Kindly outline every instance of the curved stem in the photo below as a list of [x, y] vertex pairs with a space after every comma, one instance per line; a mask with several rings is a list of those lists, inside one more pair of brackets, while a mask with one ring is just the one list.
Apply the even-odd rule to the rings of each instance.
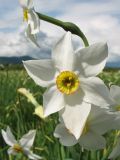
[[62, 21], [49, 16], [36, 12], [40, 19], [53, 24], [58, 26], [64, 29], [65, 31], [69, 31], [73, 34], [77, 35], [78, 36], [83, 40], [85, 47], [89, 46], [88, 40], [87, 39], [83, 32], [82, 32], [78, 26], [73, 23], [69, 22], [64, 22]]

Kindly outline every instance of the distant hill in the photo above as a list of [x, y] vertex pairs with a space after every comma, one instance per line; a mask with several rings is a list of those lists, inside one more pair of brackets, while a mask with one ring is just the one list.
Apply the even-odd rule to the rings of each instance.
[[35, 59], [29, 56], [22, 56], [20, 57], [0, 57], [0, 64], [21, 64], [23, 60], [30, 60]]
[[[25, 60], [31, 60], [35, 59], [29, 56], [22, 56], [20, 57], [0, 57], [0, 64], [6, 65], [7, 64], [22, 64], [22, 61]], [[106, 64], [106, 68], [120, 68], [120, 59], [110, 62], [107, 62]]]
[[117, 61], [109, 62], [106, 63], [106, 68], [120, 68], [120, 60]]

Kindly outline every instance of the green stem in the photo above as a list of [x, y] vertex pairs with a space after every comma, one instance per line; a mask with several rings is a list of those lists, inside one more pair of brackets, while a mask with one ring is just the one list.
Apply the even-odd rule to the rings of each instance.
[[36, 12], [38, 15], [40, 19], [53, 24], [58, 26], [62, 28], [66, 31], [70, 31], [71, 33], [76, 35], [80, 37], [80, 39], [81, 37], [84, 43], [85, 47], [89, 46], [88, 40], [87, 39], [85, 35], [84, 34], [76, 24], [69, 22], [64, 22], [62, 21], [49, 16]]
[[110, 153], [111, 149], [111, 148], [110, 144], [109, 147], [107, 149], [105, 154], [103, 154], [103, 158], [102, 156], [101, 160], [109, 160], [108, 157]]
[[9, 156], [9, 160], [12, 160], [12, 156], [10, 154]]

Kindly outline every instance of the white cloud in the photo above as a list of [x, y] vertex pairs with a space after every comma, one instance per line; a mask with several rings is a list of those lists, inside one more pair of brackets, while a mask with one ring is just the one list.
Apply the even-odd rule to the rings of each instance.
[[[71, 6], [64, 14], [59, 16], [60, 19], [68, 21], [71, 21], [75, 23], [79, 26], [80, 26], [88, 38], [88, 39], [90, 43], [94, 43], [100, 41], [105, 41], [108, 43], [109, 47], [109, 53], [110, 51], [109, 57], [109, 61], [116, 57], [118, 60], [118, 55], [120, 59], [120, 19], [119, 21], [120, 14], [120, 1], [111, 1], [113, 0], [101, 3], [95, 2], [97, 3], [91, 3], [90, 1], [86, 3], [78, 3], [74, 5]], [[119, 16], [115, 16], [115, 14], [119, 15]]]
[[[41, 13], [49, 13], [50, 15], [54, 15], [58, 18], [65, 21], [71, 21], [75, 23], [79, 26], [80, 26], [88, 38], [90, 43], [94, 43], [100, 41], [107, 41], [109, 46], [109, 49], [111, 54], [109, 56], [109, 60], [115, 59], [116, 56], [120, 56], [120, 19], [119, 21], [120, 13], [120, 2], [119, 0], [89, 1], [79, 1], [69, 0], [69, 2], [64, 0], [52, 0], [51, 2], [48, 0], [41, 1], [37, 0], [35, 0], [35, 7], [37, 11], [41, 11]], [[0, 32], [0, 45], [2, 49], [0, 53], [0, 56], [7, 55], [11, 56], [14, 55], [25, 55], [27, 54], [38, 57], [37, 56], [45, 54], [45, 52], [50, 52], [50, 49], [53, 44], [64, 32], [61, 28], [57, 27], [56, 26], [43, 21], [41, 21], [41, 33], [42, 31], [39, 42], [41, 45], [41, 50], [37, 49], [29, 44], [21, 33], [18, 28], [22, 22], [22, 11], [19, 6], [15, 6], [17, 7], [13, 10], [10, 10], [10, 6], [12, 6], [12, 4], [10, 4], [9, 9], [6, 13], [1, 19], [0, 17], [0, 29], [3, 28], [12, 28], [16, 27], [16, 31], [14, 32], [6, 33]], [[9, 0], [0, 0], [0, 3], [4, 4], [5, 7], [5, 1], [7, 4]], [[74, 40], [78, 42], [80, 38], [76, 38], [76, 36], [75, 36]], [[15, 0], [12, 0], [13, 4]], [[46, 34], [42, 34], [43, 32]]]
[[41, 32], [38, 36], [39, 36], [39, 40], [40, 48], [37, 47], [33, 44], [29, 42], [26, 38], [24, 34], [23, 29], [22, 30], [14, 32], [15, 33], [10, 33], [4, 34], [6, 33], [0, 33], [0, 56], [6, 57], [5, 56], [9, 57], [12, 56], [24, 56], [28, 55], [28, 56], [36, 58], [40, 58], [49, 57], [50, 55], [50, 49], [53, 41], [49, 41], [49, 40], [46, 34]]

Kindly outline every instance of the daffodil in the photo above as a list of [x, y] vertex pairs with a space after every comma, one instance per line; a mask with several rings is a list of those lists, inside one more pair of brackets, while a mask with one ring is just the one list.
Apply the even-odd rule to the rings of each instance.
[[[115, 123], [114, 127], [112, 128], [117, 129], [119, 129], [120, 131], [120, 86], [114, 85], [113, 84], [110, 88], [110, 94], [112, 98], [113, 102], [111, 105], [111, 108], [110, 108], [116, 116]], [[109, 158], [110, 159], [114, 159], [118, 157], [119, 155], [120, 157], [120, 138], [118, 137], [117, 143], [116, 143], [114, 148], [112, 152], [110, 153]]]
[[109, 159], [114, 159], [120, 156], [120, 137], [117, 141], [117, 143], [113, 150], [110, 154], [108, 158]]
[[20, 4], [23, 9], [23, 17], [24, 21], [28, 22], [27, 23], [26, 36], [34, 43], [38, 46], [39, 46], [37, 42], [36, 34], [40, 31], [40, 20], [37, 14], [34, 9], [33, 2], [33, 0], [19, 0]]
[[[105, 139], [102, 135], [106, 133], [108, 131], [112, 129], [112, 123], [114, 123], [115, 116], [107, 110], [96, 106], [92, 105], [90, 113], [86, 122], [83, 128], [79, 139], [76, 139], [74, 135], [72, 133], [70, 129], [71, 128], [67, 128], [65, 123], [64, 122], [64, 117], [60, 117], [60, 119], [61, 123], [57, 125], [54, 134], [55, 137], [59, 138], [59, 139], [61, 143], [62, 144], [66, 146], [72, 146], [78, 143], [84, 148], [90, 150], [95, 150], [102, 149], [104, 148], [106, 144], [106, 140]], [[76, 114], [72, 106], [71, 108], [66, 107], [65, 115], [66, 120], [68, 118], [72, 115], [70, 125], [71, 125], [72, 120], [73, 122], [72, 127], [74, 127], [74, 120], [76, 117], [77, 111], [76, 109]]]
[[110, 93], [112, 101], [110, 105], [109, 110], [116, 116], [115, 120], [115, 124], [113, 128], [114, 129], [115, 129], [119, 130], [120, 128], [120, 122], [119, 124], [120, 120], [120, 87], [116, 85], [112, 85], [110, 88]]
[[[88, 47], [81, 49], [77, 51], [74, 51], [71, 38], [71, 33], [67, 32], [58, 42], [55, 46], [52, 51], [52, 59], [35, 60], [25, 61], [23, 62], [26, 69], [31, 78], [39, 85], [43, 87], [48, 87], [43, 96], [44, 115], [47, 116], [51, 114], [61, 110], [67, 106], [75, 107], [79, 108], [79, 112], [83, 114], [81, 123], [79, 122], [83, 126], [89, 114], [91, 107], [90, 103], [100, 106], [107, 107], [111, 100], [108, 88], [107, 88], [102, 80], [95, 76], [101, 72], [105, 65], [108, 54], [108, 49], [106, 43], [100, 43], [94, 44]], [[78, 123], [79, 117], [76, 119], [75, 124]], [[80, 137], [76, 134], [76, 138]]]
[[38, 47], [40, 47], [37, 41], [37, 37], [36, 34], [31, 34], [31, 28], [29, 24], [27, 25], [29, 26], [27, 26], [25, 34], [28, 39], [32, 42]]
[[16, 140], [9, 127], [8, 126], [6, 131], [2, 130], [2, 135], [6, 143], [7, 144], [11, 147], [8, 150], [8, 154], [18, 155], [16, 154], [21, 153], [27, 156], [28, 156], [29, 159], [37, 160], [42, 158], [41, 157], [31, 152], [30, 149], [32, 147], [34, 140], [36, 132], [35, 130], [31, 130], [26, 134], [18, 141]]
[[120, 87], [116, 85], [112, 85], [110, 88], [110, 94], [112, 98], [113, 102], [111, 105], [114, 112], [115, 111], [120, 111]]

